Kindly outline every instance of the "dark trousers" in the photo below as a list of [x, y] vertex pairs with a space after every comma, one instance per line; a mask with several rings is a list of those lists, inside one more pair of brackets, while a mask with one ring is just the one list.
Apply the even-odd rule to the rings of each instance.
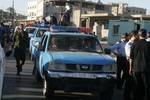
[[[122, 88], [123, 84], [125, 80], [127, 69], [127, 61], [126, 57], [117, 57], [117, 87], [118, 89]], [[121, 72], [123, 72], [123, 75], [121, 75]]]
[[16, 60], [16, 64], [17, 70], [18, 72], [22, 71], [22, 65], [24, 65], [26, 58], [26, 49], [20, 48], [15, 48], [14, 51], [14, 56]]
[[150, 100], [150, 72], [146, 72], [145, 75], [146, 88], [146, 96], [147, 100]]
[[133, 76], [128, 75], [125, 80], [125, 84], [123, 96], [123, 100], [133, 100], [134, 88], [134, 80]]
[[123, 98], [123, 100], [132, 100], [133, 96], [133, 91], [134, 81], [133, 76], [129, 75], [129, 62], [127, 59], [126, 63], [126, 67], [124, 71], [124, 80], [125, 78], [124, 85]]
[[[145, 100], [145, 77], [144, 73], [140, 72], [135, 72], [133, 78], [134, 76], [134, 92], [133, 96], [134, 100]], [[149, 100], [149, 99], [148, 98], [148, 100]]]

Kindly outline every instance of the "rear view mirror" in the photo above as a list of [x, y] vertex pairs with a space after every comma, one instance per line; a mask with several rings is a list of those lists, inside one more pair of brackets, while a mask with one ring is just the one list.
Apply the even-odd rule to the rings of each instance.
[[111, 50], [107, 48], [104, 49], [105, 54], [109, 54], [110, 55], [111, 54]]

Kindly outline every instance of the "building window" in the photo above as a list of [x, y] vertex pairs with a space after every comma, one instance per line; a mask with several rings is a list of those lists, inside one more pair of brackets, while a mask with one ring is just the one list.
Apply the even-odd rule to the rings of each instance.
[[119, 29], [120, 25], [114, 25], [113, 28], [113, 34], [119, 34]]
[[142, 11], [140, 11], [140, 14], [142, 14]]
[[135, 12], [133, 9], [133, 14]]

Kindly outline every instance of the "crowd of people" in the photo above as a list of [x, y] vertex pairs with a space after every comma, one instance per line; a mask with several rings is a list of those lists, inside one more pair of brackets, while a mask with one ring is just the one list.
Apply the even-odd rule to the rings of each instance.
[[132, 33], [131, 34], [127, 33], [124, 34], [121, 41], [118, 42], [111, 47], [110, 48], [111, 51], [116, 55], [117, 59], [117, 88], [119, 89], [123, 89], [124, 91], [123, 100], [150, 100], [150, 33], [146, 32], [148, 31], [144, 29], [140, 29], [142, 30], [130, 32]]

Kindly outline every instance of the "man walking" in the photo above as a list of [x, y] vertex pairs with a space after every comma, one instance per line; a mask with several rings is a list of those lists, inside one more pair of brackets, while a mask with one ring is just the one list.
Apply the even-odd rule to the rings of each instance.
[[14, 56], [16, 60], [17, 74], [18, 75], [20, 75], [20, 73], [22, 70], [22, 65], [24, 65], [26, 58], [26, 51], [28, 36], [26, 32], [24, 32], [23, 27], [23, 25], [20, 25], [17, 30], [14, 34]]

